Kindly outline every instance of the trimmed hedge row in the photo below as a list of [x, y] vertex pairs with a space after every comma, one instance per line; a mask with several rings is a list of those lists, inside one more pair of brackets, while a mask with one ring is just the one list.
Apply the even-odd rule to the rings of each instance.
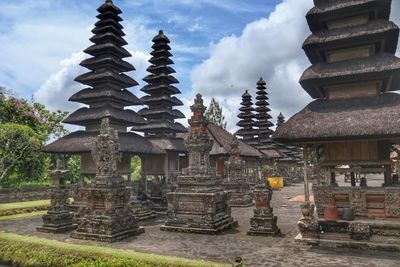
[[113, 266], [130, 267], [134, 266], [147, 267], [163, 266], [170, 267], [184, 267], [223, 266], [227, 267], [232, 265], [226, 265], [200, 260], [192, 260], [175, 257], [142, 253], [119, 249], [114, 249], [109, 247], [73, 244], [67, 243], [35, 237], [18, 235], [10, 233], [0, 232], [0, 260], [6, 262], [20, 266], [47, 266], [55, 267], [59, 266], [82, 267], [98, 267]]

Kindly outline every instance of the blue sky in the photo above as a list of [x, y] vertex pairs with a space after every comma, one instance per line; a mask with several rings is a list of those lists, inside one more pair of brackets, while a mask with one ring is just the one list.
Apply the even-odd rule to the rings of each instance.
[[[130, 60], [138, 70], [129, 74], [143, 85], [142, 79], [146, 74], [152, 37], [162, 28], [170, 38], [177, 79], [181, 82], [178, 86], [183, 93], [181, 98], [185, 104], [181, 109], [188, 118], [190, 114], [189, 107], [195, 94], [201, 92], [207, 102], [214, 96], [222, 104], [228, 123], [228, 129], [233, 132], [236, 128], [238, 108], [243, 91], [248, 88], [254, 94], [255, 84], [261, 75], [267, 82], [273, 118], [281, 111], [287, 118], [306, 105], [311, 99], [298, 84], [299, 77], [310, 64], [301, 48], [303, 41], [310, 33], [304, 16], [312, 6], [312, 0], [132, 0], [114, 0], [114, 3], [122, 9], [128, 50], [134, 55]], [[66, 100], [83, 86], [73, 81], [75, 77], [87, 71], [77, 65], [86, 56], [81, 52], [90, 45], [89, 38], [93, 35], [90, 31], [96, 21], [97, 8], [104, 0], [15, 0], [2, 2], [0, 12], [0, 85], [12, 90], [17, 96], [30, 99], [33, 94], [35, 101], [45, 103], [49, 108], [72, 111], [78, 106]], [[392, 1], [392, 20], [400, 25], [400, 1]], [[141, 97], [139, 86], [130, 90]]]

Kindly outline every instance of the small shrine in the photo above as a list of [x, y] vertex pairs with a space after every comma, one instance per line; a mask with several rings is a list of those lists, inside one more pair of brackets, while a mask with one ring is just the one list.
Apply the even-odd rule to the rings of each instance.
[[215, 234], [225, 229], [236, 227], [238, 223], [231, 218], [230, 194], [224, 191], [221, 185], [221, 179], [216, 175], [216, 171], [210, 165], [209, 154], [212, 148], [213, 142], [209, 137], [207, 130], [207, 123], [204, 113], [206, 108], [203, 104], [203, 100], [200, 94], [196, 94], [195, 102], [191, 107], [193, 114], [189, 122], [189, 137], [185, 140], [189, 158], [189, 166], [183, 170], [182, 174], [177, 177], [177, 190], [167, 194], [168, 203], [167, 220], [160, 230], [169, 231], [186, 232], [206, 234]]
[[227, 171], [227, 174], [223, 182], [223, 188], [227, 191], [231, 193], [230, 203], [232, 207], [244, 207], [253, 205], [253, 199], [250, 193], [250, 186], [247, 181], [243, 174], [245, 166], [245, 161], [240, 158], [239, 145], [239, 141], [234, 137], [231, 142], [230, 155], [229, 159], [225, 163]]
[[69, 190], [66, 187], [65, 183], [68, 170], [62, 169], [61, 166], [60, 160], [57, 161], [57, 168], [51, 172], [52, 182], [51, 189], [51, 202], [50, 207], [47, 213], [42, 216], [43, 221], [44, 225], [37, 227], [37, 231], [42, 232], [55, 233], [59, 233], [69, 231], [77, 228], [77, 225], [73, 221], [73, 213], [70, 212], [67, 207], [68, 203]]
[[93, 144], [92, 151], [92, 155], [97, 167], [97, 173], [93, 184], [85, 188], [81, 189], [87, 197], [86, 207], [80, 210], [80, 219], [78, 227], [71, 235], [72, 238], [109, 242], [117, 241], [133, 235], [139, 234], [144, 232], [144, 228], [138, 226], [136, 219], [128, 205], [131, 194], [131, 188], [125, 187], [125, 182], [118, 171], [117, 163], [121, 160], [120, 143], [119, 143], [117, 131], [110, 127], [110, 122], [108, 118], [103, 118], [101, 126], [101, 130], [99, 135]]
[[268, 185], [264, 184], [260, 184], [255, 187], [254, 193], [254, 197], [256, 205], [255, 209], [253, 210], [254, 216], [250, 219], [250, 223], [251, 229], [246, 233], [249, 235], [257, 235], [272, 236], [276, 236], [280, 234], [280, 230], [277, 225], [277, 216], [274, 216], [273, 209], [270, 204], [272, 196], [272, 189]]
[[[303, 215], [298, 224], [300, 232], [297, 240], [309, 243], [324, 245], [367, 247], [400, 250], [400, 189], [393, 174], [390, 157], [393, 146], [400, 143], [400, 95], [392, 92], [400, 89], [400, 59], [395, 56], [400, 29], [390, 19], [391, 0], [350, 1], [314, 0], [315, 6], [308, 12], [306, 17], [312, 34], [304, 41], [303, 48], [312, 65], [302, 75], [300, 83], [306, 92], [315, 100], [277, 129], [273, 137], [279, 141], [303, 146], [305, 169], [305, 202], [301, 207]], [[313, 153], [318, 172], [312, 186], [318, 218], [314, 217], [314, 205], [309, 203], [309, 183], [307, 175], [307, 161], [309, 153]], [[337, 179], [340, 174], [349, 174], [350, 185], [346, 185], [346, 175], [342, 181]], [[373, 184], [367, 180], [372, 176], [382, 180]], [[365, 177], [357, 185], [356, 174], [361, 174]]]

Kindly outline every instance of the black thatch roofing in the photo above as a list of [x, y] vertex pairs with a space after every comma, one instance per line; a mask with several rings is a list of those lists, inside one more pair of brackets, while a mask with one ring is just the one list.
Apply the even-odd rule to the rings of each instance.
[[279, 141], [284, 142], [300, 143], [310, 141], [324, 141], [354, 139], [381, 138], [400, 137], [400, 95], [395, 93], [385, 93], [378, 96], [331, 100], [319, 99], [312, 102], [300, 112], [296, 114], [275, 131], [272, 138]]
[[[61, 138], [54, 142], [46, 146], [43, 151], [48, 153], [71, 154], [75, 154], [90, 153], [92, 144], [93, 142], [99, 134], [99, 132], [76, 131]], [[158, 147], [151, 142], [145, 138], [141, 136], [134, 133], [128, 132], [118, 132], [119, 140], [120, 144], [121, 152], [129, 154], [165, 154], [164, 150]]]
[[81, 90], [70, 97], [69, 101], [82, 103], [87, 104], [103, 101], [107, 101], [107, 100], [121, 103], [128, 106], [133, 105], [140, 105], [141, 101], [133, 94], [129, 91], [125, 89], [119, 90], [103, 88], [104, 89], [97, 89], [87, 88], [82, 90]]
[[188, 152], [185, 146], [183, 138], [160, 136], [151, 136], [146, 138], [154, 145], [158, 147], [167, 151], [172, 151], [177, 152], [184, 153]]
[[132, 131], [144, 132], [161, 133], [163, 134], [168, 133], [174, 133], [185, 132], [188, 130], [180, 123], [176, 122], [172, 122], [164, 120], [164, 121], [158, 120], [160, 121], [153, 121], [146, 125], [140, 125], [134, 126], [132, 127]]
[[110, 121], [113, 123], [117, 122], [126, 126], [145, 125], [146, 121], [134, 111], [129, 109], [120, 109], [107, 105], [95, 108], [91, 108], [83, 107], [72, 113], [65, 119], [62, 121], [65, 123], [84, 126], [88, 125], [90, 123], [99, 121], [103, 118], [110, 118]]
[[113, 56], [104, 56], [100, 58], [95, 57], [86, 59], [81, 62], [80, 65], [87, 68], [91, 70], [95, 70], [99, 68], [114, 68], [114, 69], [119, 71], [120, 72], [126, 72], [135, 70], [134, 66], [129, 63], [125, 61], [123, 61]]
[[[324, 97], [325, 95], [321, 88], [322, 86], [374, 80], [383, 80], [382, 89], [390, 91], [398, 90], [400, 87], [400, 59], [389, 53], [381, 53], [370, 57], [353, 59], [334, 63], [318, 63], [311, 66], [305, 71], [300, 79], [300, 83], [304, 89], [308, 92], [311, 97], [315, 98]], [[386, 83], [392, 78], [390, 84]]]
[[313, 32], [324, 28], [324, 23], [322, 22], [329, 19], [336, 18], [347, 17], [353, 15], [373, 13], [376, 19], [389, 19], [390, 14], [390, 10], [391, 0], [330, 0], [328, 1], [321, 1], [307, 13], [306, 17], [310, 28]]
[[[208, 133], [210, 138], [214, 140], [212, 149], [210, 153], [211, 156], [224, 155], [228, 155], [231, 148], [231, 142], [235, 137], [221, 127], [216, 125], [210, 122], [207, 126]], [[239, 140], [239, 153], [242, 157], [257, 158], [261, 158], [262, 154], [258, 150], [247, 144]], [[188, 133], [181, 133], [177, 135], [185, 140], [188, 135]]]
[[394, 54], [396, 51], [399, 33], [399, 28], [392, 22], [385, 20], [373, 20], [366, 24], [350, 27], [318, 31], [308, 37], [303, 44], [303, 49], [310, 60], [313, 64], [324, 60], [322, 57], [323, 51], [339, 49], [346, 47], [366, 45], [371, 44], [375, 44], [377, 52], [386, 52]]

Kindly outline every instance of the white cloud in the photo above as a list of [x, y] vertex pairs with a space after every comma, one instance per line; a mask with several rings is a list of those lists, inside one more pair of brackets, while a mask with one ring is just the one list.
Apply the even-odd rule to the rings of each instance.
[[240, 36], [233, 35], [221, 39], [218, 43], [211, 46], [210, 51], [210, 57], [194, 68], [191, 75], [193, 91], [202, 93], [206, 99], [214, 97], [220, 101], [222, 105], [228, 120], [228, 130], [235, 131], [236, 127], [238, 109], [242, 94], [245, 89], [251, 89], [254, 95], [256, 83], [261, 76], [266, 80], [270, 99], [270, 103], [273, 110], [272, 114], [274, 118], [281, 111], [287, 116], [291, 115], [305, 105], [310, 99], [297, 83], [302, 72], [308, 67], [309, 63], [300, 47], [309, 33], [305, 17], [306, 12], [312, 7], [312, 1], [306, 0], [287, 0], [279, 4], [269, 17], [255, 21], [247, 25]]

